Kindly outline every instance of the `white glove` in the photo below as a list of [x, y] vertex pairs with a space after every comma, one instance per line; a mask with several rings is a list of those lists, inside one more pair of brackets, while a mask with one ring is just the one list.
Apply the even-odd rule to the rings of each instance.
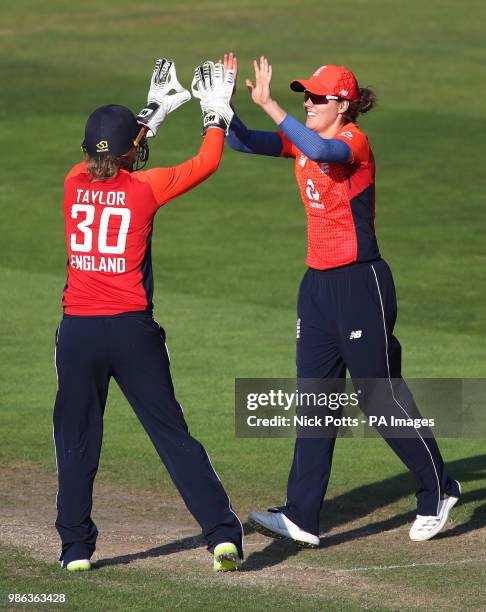
[[192, 81], [191, 87], [193, 95], [200, 100], [200, 103], [203, 114], [203, 133], [205, 133], [208, 127], [216, 126], [221, 128], [227, 133], [230, 124], [234, 113], [230, 106], [230, 102], [234, 87], [234, 70], [229, 70], [225, 72], [223, 64], [206, 61], [195, 69], [195, 75]]
[[[165, 58], [161, 58], [156, 61], [150, 84], [147, 101], [147, 106], [142, 109], [136, 117], [138, 122], [148, 128], [147, 137], [155, 136], [161, 124], [169, 113], [174, 111], [191, 98], [190, 92], [182, 87], [177, 78], [175, 64], [172, 60]], [[170, 94], [171, 90], [175, 92]]]

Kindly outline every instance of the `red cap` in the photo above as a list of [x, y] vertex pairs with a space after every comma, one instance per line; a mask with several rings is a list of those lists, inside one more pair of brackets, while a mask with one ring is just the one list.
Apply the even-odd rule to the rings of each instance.
[[318, 68], [310, 78], [306, 80], [293, 80], [290, 84], [291, 90], [299, 92], [308, 91], [316, 95], [334, 95], [347, 100], [355, 101], [359, 99], [360, 95], [358, 83], [354, 74], [343, 66], [328, 64]]

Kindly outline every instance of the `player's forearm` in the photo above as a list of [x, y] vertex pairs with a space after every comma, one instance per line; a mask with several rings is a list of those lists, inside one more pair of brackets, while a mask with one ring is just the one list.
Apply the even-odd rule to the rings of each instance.
[[268, 101], [262, 104], [259, 104], [260, 108], [278, 125], [282, 122], [287, 114], [279, 105], [276, 101], [271, 98]]
[[351, 159], [352, 155], [350, 147], [344, 142], [338, 139], [326, 139], [322, 138], [315, 132], [306, 127], [292, 116], [287, 114], [283, 121], [279, 125], [280, 130], [291, 140], [296, 147], [310, 159], [314, 161], [322, 162], [345, 163]]
[[170, 197], [173, 198], [193, 188], [205, 180], [216, 171], [221, 161], [224, 145], [224, 139], [225, 135], [223, 130], [215, 127], [211, 127], [207, 131], [205, 135], [198, 154], [193, 158], [182, 164], [174, 168], [174, 175], [172, 183], [169, 187]]
[[270, 131], [249, 130], [235, 113], [230, 125], [227, 137], [227, 141], [230, 147], [237, 151], [252, 154], [280, 157], [282, 149], [282, 142], [278, 133]]
[[225, 134], [223, 130], [217, 127], [209, 127], [206, 132], [198, 154], [192, 161], [194, 164], [193, 175], [195, 180], [203, 180], [215, 172], [219, 165], [222, 157], [224, 146]]
[[156, 200], [159, 205], [165, 204], [172, 199], [183, 194], [201, 183], [217, 170], [222, 156], [224, 144], [224, 131], [218, 128], [212, 127], [207, 130], [197, 156], [173, 168], [157, 168], [140, 173], [144, 180], [149, 182]]

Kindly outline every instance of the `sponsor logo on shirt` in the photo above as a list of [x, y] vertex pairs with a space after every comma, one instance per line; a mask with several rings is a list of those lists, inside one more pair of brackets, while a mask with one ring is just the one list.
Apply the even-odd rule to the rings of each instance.
[[309, 178], [307, 181], [306, 192], [307, 198], [311, 201], [315, 201], [315, 202], [319, 201], [320, 197], [320, 195], [315, 186], [312, 180]]
[[353, 136], [353, 133], [350, 131], [343, 131], [345, 132], [341, 132], [340, 135], [350, 140], [352, 140]]

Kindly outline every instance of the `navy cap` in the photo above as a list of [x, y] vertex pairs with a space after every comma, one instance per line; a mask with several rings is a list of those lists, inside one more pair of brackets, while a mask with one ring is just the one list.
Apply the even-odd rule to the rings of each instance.
[[88, 118], [85, 129], [85, 138], [82, 146], [90, 157], [113, 156], [119, 156], [125, 154], [134, 146], [134, 142], [141, 128], [132, 112], [127, 108], [123, 106], [114, 104], [110, 104], [96, 109]]

